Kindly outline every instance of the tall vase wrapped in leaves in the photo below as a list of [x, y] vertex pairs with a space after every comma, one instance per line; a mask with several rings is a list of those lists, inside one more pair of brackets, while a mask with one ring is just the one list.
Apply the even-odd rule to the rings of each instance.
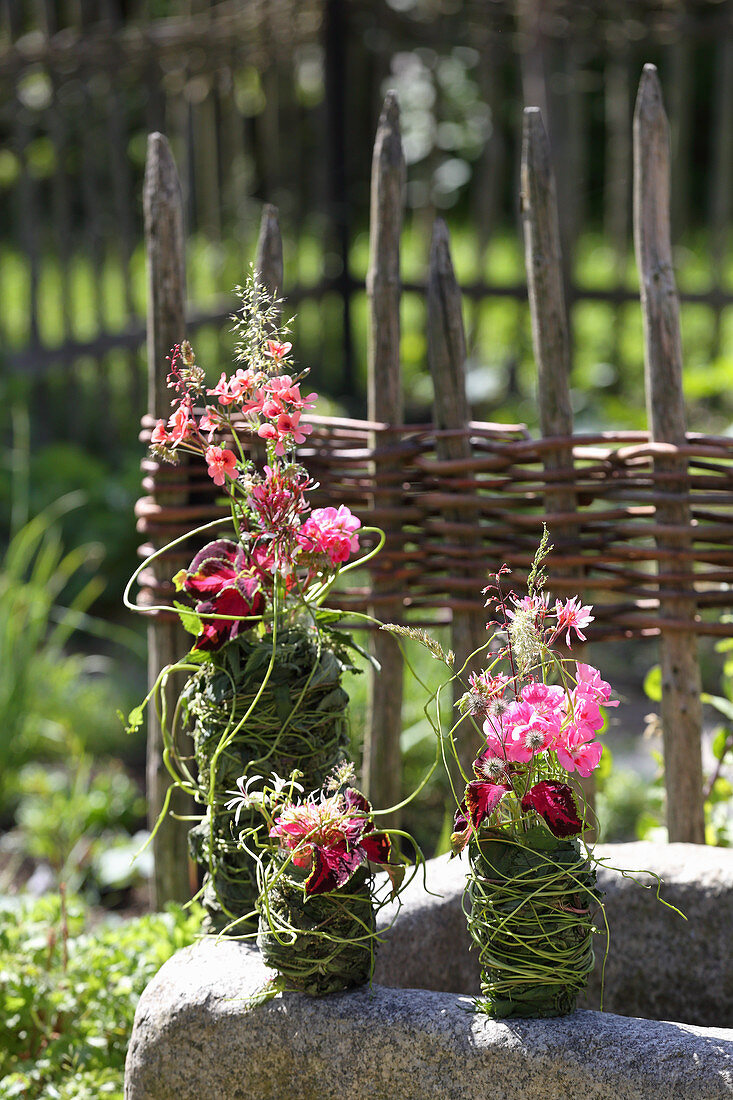
[[[178, 763], [177, 782], [193, 793], [204, 814], [190, 834], [192, 856], [205, 867], [204, 902], [211, 930], [241, 932], [246, 918], [254, 919], [257, 891], [255, 859], [236, 844], [232, 812], [226, 805], [240, 776], [293, 775], [309, 790], [321, 786], [332, 768], [347, 757], [347, 696], [341, 682], [353, 643], [347, 634], [334, 630], [334, 614], [320, 607], [339, 573], [358, 550], [359, 521], [344, 505], [310, 510], [308, 498], [313, 485], [295, 453], [313, 428], [300, 420], [317, 395], [300, 393], [305, 372], [292, 373], [291, 345], [275, 327], [280, 303], [268, 300], [254, 277], [243, 292], [236, 370], [209, 389], [188, 343], [172, 351], [169, 384], [173, 392], [173, 412], [168, 422], [158, 421], [150, 440], [156, 457], [175, 462], [181, 450], [203, 457], [209, 475], [229, 505], [228, 532], [203, 546], [173, 582], [189, 603], [176, 602], [184, 626], [196, 636], [190, 653], [176, 668], [190, 672], [175, 718], [193, 733], [196, 774], [191, 773], [177, 749], [176, 729], [164, 730], [170, 760]], [[265, 442], [266, 462], [256, 467], [243, 442], [248, 433]], [[251, 848], [265, 843], [262, 821], [253, 819]], [[200, 537], [215, 525], [209, 524], [190, 534]]]
[[[319, 996], [367, 983], [372, 976], [377, 939], [376, 918], [379, 908], [399, 895], [404, 879], [404, 862], [394, 851], [388, 832], [376, 829], [370, 803], [352, 786], [353, 770], [349, 765], [335, 769], [323, 788], [300, 800], [295, 796], [301, 785], [273, 777], [273, 784], [254, 791], [252, 781], [240, 780], [240, 794], [228, 803], [237, 821], [253, 812], [265, 818], [270, 848], [262, 849], [252, 824], [239, 832], [239, 844], [247, 851], [254, 839], [261, 853], [257, 856], [259, 925], [257, 941], [265, 963], [278, 974], [267, 992], [289, 989]], [[385, 870], [388, 876], [380, 882], [375, 881], [374, 870]]]
[[[593, 920], [600, 903], [592, 851], [582, 840], [588, 812], [577, 776], [588, 777], [601, 761], [602, 745], [596, 738], [604, 723], [602, 708], [617, 705], [598, 670], [559, 653], [555, 644], [561, 639], [569, 649], [573, 634], [585, 641], [583, 629], [594, 618], [577, 597], [549, 605], [542, 563], [548, 551], [546, 530], [528, 578], [528, 594], [521, 599], [503, 590], [503, 578], [510, 570], [504, 565], [484, 593], [496, 618], [488, 623], [487, 668], [469, 677], [449, 743], [453, 745], [456, 767], [460, 767], [455, 747], [455, 731], [469, 723], [484, 737], [455, 818], [451, 847], [455, 856], [468, 849], [470, 866], [464, 906], [481, 967], [481, 995], [476, 1006], [494, 1018], [556, 1016], [571, 1012], [593, 966]], [[445, 656], [433, 642], [433, 652], [451, 666], [452, 655]], [[440, 730], [440, 717], [436, 709], [436, 729]]]

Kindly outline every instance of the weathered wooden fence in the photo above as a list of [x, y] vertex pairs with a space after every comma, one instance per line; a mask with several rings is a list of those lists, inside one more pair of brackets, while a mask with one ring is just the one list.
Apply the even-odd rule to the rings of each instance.
[[[733, 298], [725, 261], [733, 178], [733, 25], [728, 4], [702, 0], [612, 0], [468, 0], [426, 17], [423, 4], [398, 10], [384, 0], [206, 0], [182, 0], [162, 19], [148, 0], [88, 0], [74, 5], [48, 0], [9, 0], [0, 7], [0, 255], [0, 297], [18, 306], [0, 311], [0, 342], [5, 369], [42, 380], [51, 433], [83, 441], [99, 421], [92, 413], [100, 394], [111, 409], [103, 440], [128, 432], [143, 408], [145, 323], [138, 277], [142, 228], [138, 202], [145, 132], [165, 131], [181, 167], [186, 231], [206, 240], [215, 268], [234, 241], [251, 238], [253, 204], [265, 198], [283, 204], [285, 224], [301, 227], [315, 211], [328, 241], [321, 272], [302, 280], [291, 262], [288, 299], [329, 311], [328, 344], [314, 340], [307, 352], [332, 394], [359, 407], [363, 378], [353, 359], [364, 284], [353, 269], [353, 242], [363, 223], [368, 151], [360, 136], [372, 127], [386, 78], [421, 81], [432, 106], [411, 109], [411, 127], [434, 127], [442, 143], [423, 156], [413, 150], [411, 208], [457, 201], [476, 229], [464, 294], [470, 305], [469, 347], [481, 331], [480, 311], [487, 296], [523, 303], [527, 293], [523, 280], [500, 275], [487, 263], [491, 242], [515, 222], [518, 131], [510, 109], [521, 86], [525, 102], [541, 106], [555, 156], [566, 307], [570, 315], [570, 349], [578, 302], [605, 302], [620, 320], [638, 293], [627, 281], [632, 148], [629, 124], [635, 76], [642, 59], [653, 57], [669, 84], [676, 180], [673, 212], [676, 234], [705, 225], [711, 244], [710, 286], [686, 287], [682, 299], [701, 306], [710, 323], [702, 340], [711, 357], [731, 347], [725, 319]], [[575, 243], [602, 220], [616, 269], [603, 286], [591, 283], [573, 264]], [[197, 281], [190, 284], [189, 331], [205, 329], [210, 345], [227, 341], [229, 296], [214, 299]], [[494, 367], [511, 390], [522, 388], [509, 352], [494, 356]], [[440, 190], [440, 172], [449, 161], [469, 175], [453, 194]], [[450, 81], [456, 64], [471, 78], [464, 92]], [[424, 296], [424, 280], [408, 280], [404, 293]], [[463, 148], [460, 135], [476, 125], [475, 148]], [[517, 344], [524, 338], [524, 308], [516, 310]], [[216, 282], [227, 293], [232, 280], [226, 266]], [[615, 367], [626, 353], [618, 340]], [[461, 98], [473, 106], [462, 116]]]
[[[368, 281], [370, 310], [370, 420], [314, 419], [316, 428], [300, 455], [320, 484], [320, 502], [343, 502], [387, 532], [386, 548], [374, 561], [369, 585], [339, 593], [339, 607], [374, 610], [382, 618], [430, 625], [451, 615], [454, 649], [466, 656], [484, 636], [479, 596], [488, 572], [510, 562], [514, 587], [521, 590], [545, 521], [553, 540], [552, 589], [559, 595], [579, 592], [596, 607], [590, 640], [659, 636], [670, 840], [703, 842], [700, 693], [696, 647], [698, 634], [728, 635], [717, 613], [733, 603], [733, 440], [685, 433], [678, 303], [670, 252], [669, 132], [656, 70], [648, 64], [641, 78], [634, 121], [634, 218], [644, 323], [649, 432], [619, 431], [574, 436], [568, 386], [569, 359], [557, 209], [547, 138], [538, 108], [525, 110], [521, 185], [529, 295], [538, 378], [541, 436], [533, 439], [523, 425], [472, 423], [465, 393], [465, 342], [460, 293], [454, 276], [446, 227], [436, 220], [428, 272], [428, 359], [434, 379], [435, 411], [433, 424], [401, 424], [399, 247], [405, 176], [396, 99], [388, 95], [379, 124], [373, 159], [371, 245]], [[183, 317], [182, 236], [176, 229], [180, 196], [164, 138], [154, 134], [149, 147], [148, 232], [150, 278], [166, 281], [149, 299], [150, 415], [144, 420], [143, 440], [160, 411], [158, 381], [166, 370], [161, 341], [172, 339], [171, 319]], [[149, 539], [141, 553], [221, 513], [201, 464], [169, 468], [144, 460], [146, 496], [138, 502], [138, 527]], [[372, 799], [385, 806], [399, 793], [401, 669], [390, 639], [376, 634], [374, 645], [384, 664], [365, 733], [366, 780]], [[257, 263], [269, 283], [286, 288], [274, 211], [267, 208]], [[177, 655], [165, 619], [154, 619], [151, 629], [158, 661]], [[141, 603], [167, 596], [171, 586], [152, 572], [142, 578]], [[177, 887], [160, 872], [157, 899], [188, 890], [186, 869], [179, 860]], [[154, 763], [159, 730], [151, 728], [151, 812], [155, 814], [162, 798]], [[156, 859], [169, 868], [176, 822], [157, 837]], [[171, 575], [191, 552], [177, 548], [161, 564], [161, 574]]]

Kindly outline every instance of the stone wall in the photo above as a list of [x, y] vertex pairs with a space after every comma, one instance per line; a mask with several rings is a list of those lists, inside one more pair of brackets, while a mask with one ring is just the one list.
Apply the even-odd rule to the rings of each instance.
[[[602, 846], [597, 854], [616, 867], [651, 869], [664, 876], [663, 896], [687, 912], [688, 922], [657, 903], [654, 893], [607, 869], [599, 872], [613, 935], [606, 971], [605, 1013], [585, 1010], [557, 1020], [495, 1022], [474, 1013], [469, 995], [479, 987], [475, 958], [469, 951], [460, 903], [466, 866], [443, 858], [429, 862], [426, 895], [420, 877], [409, 889], [404, 906], [379, 953], [374, 987], [315, 1000], [296, 994], [281, 995], [253, 1009], [248, 1000], [268, 976], [256, 950], [239, 942], [206, 940], [173, 956], [141, 997], [128, 1056], [125, 1100], [337, 1100], [484, 1100], [488, 1094], [495, 1100], [705, 1100], [733, 1096], [733, 1029], [733, 962], [729, 948], [733, 923], [733, 852], [682, 845], [638, 845]], [[600, 957], [588, 996], [588, 1005], [599, 1002]], [[631, 1018], [635, 1013], [687, 1022]]]

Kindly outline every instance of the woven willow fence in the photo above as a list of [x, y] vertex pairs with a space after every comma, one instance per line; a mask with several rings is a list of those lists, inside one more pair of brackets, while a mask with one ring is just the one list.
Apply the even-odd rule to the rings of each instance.
[[[373, 161], [370, 252], [369, 421], [312, 418], [317, 427], [299, 453], [320, 486], [318, 504], [345, 502], [365, 521], [386, 530], [387, 544], [372, 566], [367, 583], [340, 592], [337, 606], [374, 612], [381, 620], [429, 624], [450, 621], [457, 655], [466, 656], [487, 638], [479, 594], [490, 571], [510, 562], [513, 587], [520, 590], [545, 521], [555, 547], [550, 578], [557, 595], [579, 592], [596, 606], [590, 640], [658, 635], [663, 687], [662, 707], [670, 840], [703, 841], [700, 684], [696, 636], [729, 634], [719, 612], [733, 605], [733, 439], [686, 434], [682, 388], [682, 354], [669, 233], [669, 130], [655, 70], [647, 65], [641, 79], [634, 122], [635, 238], [641, 278], [649, 433], [617, 431], [574, 436], [568, 383], [569, 353], [554, 184], [547, 139], [538, 109], [524, 111], [522, 198], [528, 283], [538, 375], [539, 439], [522, 426], [471, 422], [465, 391], [465, 343], [460, 300], [444, 224], [436, 221], [427, 284], [428, 358], [435, 389], [434, 423], [403, 426], [399, 357], [399, 249], [405, 173], [396, 100], [388, 95], [377, 132]], [[168, 413], [165, 353], [184, 333], [183, 237], [177, 174], [164, 137], [150, 136], [145, 198], [150, 288], [149, 329], [150, 403], [141, 438], [147, 439], [154, 419]], [[146, 458], [137, 526], [147, 539], [141, 554], [222, 513], [202, 465], [163, 467]], [[372, 695], [365, 741], [365, 783], [375, 804], [399, 801], [402, 663], [392, 637], [376, 632], [372, 646], [383, 667]], [[156, 900], [187, 893], [185, 831], [172, 821], [156, 837]], [[269, 287], [283, 287], [282, 250], [275, 212], [268, 206], [263, 217], [256, 266]], [[174, 620], [159, 615], [150, 626], [150, 675], [182, 653], [187, 644]], [[188, 547], [165, 558], [141, 578], [140, 604], [155, 603], [172, 592], [168, 579], [191, 555]], [[158, 813], [166, 783], [160, 760], [160, 730], [150, 727], [148, 776], [151, 817]]]

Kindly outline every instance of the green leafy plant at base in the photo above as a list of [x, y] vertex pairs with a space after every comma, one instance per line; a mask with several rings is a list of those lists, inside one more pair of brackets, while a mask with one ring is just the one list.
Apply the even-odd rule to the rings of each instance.
[[[18, 770], [39, 757], [67, 757], [72, 736], [78, 739], [78, 730], [93, 738], [98, 728], [110, 723], [114, 710], [103, 709], [101, 704], [113, 705], [111, 681], [100, 682], [86, 676], [84, 658], [66, 652], [65, 647], [80, 625], [95, 626], [86, 611], [101, 590], [97, 577], [79, 581], [85, 570], [97, 564], [101, 548], [89, 544], [65, 553], [57, 523], [61, 515], [82, 505], [80, 494], [71, 494], [17, 528], [0, 563], [0, 724], [0, 816], [8, 816], [15, 798]], [[77, 582], [77, 594], [64, 605], [63, 596], [72, 582]]]
[[31, 902], [4, 903], [0, 908], [0, 1100], [18, 1097], [28, 1100], [95, 1100], [99, 1097], [122, 1100], [124, 1062], [138, 996], [159, 968], [175, 951], [193, 942], [200, 923], [200, 912], [171, 906], [162, 914], [151, 914], [126, 922], [108, 922], [90, 930], [89, 912], [78, 899], [71, 898], [65, 903], [58, 895]]
[[[146, 864], [133, 862], [133, 855], [144, 839], [131, 852], [130, 834], [145, 821], [145, 801], [136, 783], [114, 759], [95, 769], [89, 753], [75, 753], [73, 766], [32, 764], [23, 769], [18, 779], [19, 799], [16, 813], [17, 833], [25, 854], [50, 865], [59, 882], [64, 882], [71, 893], [82, 890], [95, 901], [102, 892], [118, 891], [140, 878]], [[127, 849], [127, 868], [120, 866], [113, 875], [110, 851], [121, 848]]]

